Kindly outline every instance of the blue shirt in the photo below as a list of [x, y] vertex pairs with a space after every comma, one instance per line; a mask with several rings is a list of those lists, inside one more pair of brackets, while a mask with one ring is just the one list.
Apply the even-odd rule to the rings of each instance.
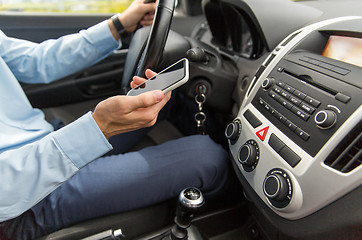
[[0, 31], [0, 222], [16, 217], [32, 207], [87, 164], [110, 150], [111, 146], [98, 127], [89, 112], [77, 120], [57, 131], [53, 131], [52, 126], [45, 121], [43, 112], [32, 107], [22, 89], [18, 81], [29, 83], [48, 83], [65, 76], [76, 72], [93, 64], [105, 57], [121, 45], [112, 36], [106, 21], [104, 21], [86, 30], [54, 40], [49, 40], [39, 44], [7, 37], [4, 33]]

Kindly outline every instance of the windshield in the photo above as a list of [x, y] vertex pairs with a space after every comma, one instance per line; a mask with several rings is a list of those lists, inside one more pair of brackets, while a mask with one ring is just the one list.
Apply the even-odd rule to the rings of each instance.
[[55, 12], [78, 13], [115, 13], [124, 11], [127, 7], [131, 4], [132, 0], [0, 0], [0, 11], [21, 12]]

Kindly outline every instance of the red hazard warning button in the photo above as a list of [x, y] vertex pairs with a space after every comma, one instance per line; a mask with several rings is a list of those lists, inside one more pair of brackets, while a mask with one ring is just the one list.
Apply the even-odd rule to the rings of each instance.
[[261, 139], [259, 140], [264, 141], [265, 138], [267, 134], [267, 132], [269, 128], [270, 127], [266, 127], [256, 132], [256, 135]]

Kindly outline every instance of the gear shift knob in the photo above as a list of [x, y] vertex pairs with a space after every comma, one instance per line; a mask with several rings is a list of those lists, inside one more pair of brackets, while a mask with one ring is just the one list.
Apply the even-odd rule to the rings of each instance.
[[179, 198], [179, 202], [184, 206], [187, 208], [194, 209], [196, 209], [200, 207], [204, 204], [204, 199], [202, 194], [200, 190], [196, 188], [186, 188], [180, 193]]
[[187, 228], [190, 227], [192, 219], [194, 218], [195, 214], [204, 204], [204, 199], [202, 194], [200, 190], [196, 188], [185, 188], [180, 194], [178, 200], [176, 212], [175, 223], [174, 227], [171, 229], [171, 233], [169, 236], [171, 240], [187, 240], [188, 238]]
[[191, 223], [192, 218], [193, 220], [194, 215], [200, 207], [202, 207], [204, 203], [204, 199], [202, 194], [200, 190], [196, 188], [185, 188], [180, 194], [178, 199], [178, 203], [176, 213], [176, 217], [175, 221], [182, 227], [187, 228]]

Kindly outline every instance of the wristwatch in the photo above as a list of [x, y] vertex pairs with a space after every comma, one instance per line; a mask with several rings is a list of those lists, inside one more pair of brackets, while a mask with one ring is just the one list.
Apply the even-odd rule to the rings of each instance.
[[130, 33], [128, 33], [120, 21], [118, 16], [120, 15], [118, 14], [114, 15], [111, 18], [113, 24], [121, 38], [122, 43], [123, 41], [123, 40], [127, 39], [129, 37]]

